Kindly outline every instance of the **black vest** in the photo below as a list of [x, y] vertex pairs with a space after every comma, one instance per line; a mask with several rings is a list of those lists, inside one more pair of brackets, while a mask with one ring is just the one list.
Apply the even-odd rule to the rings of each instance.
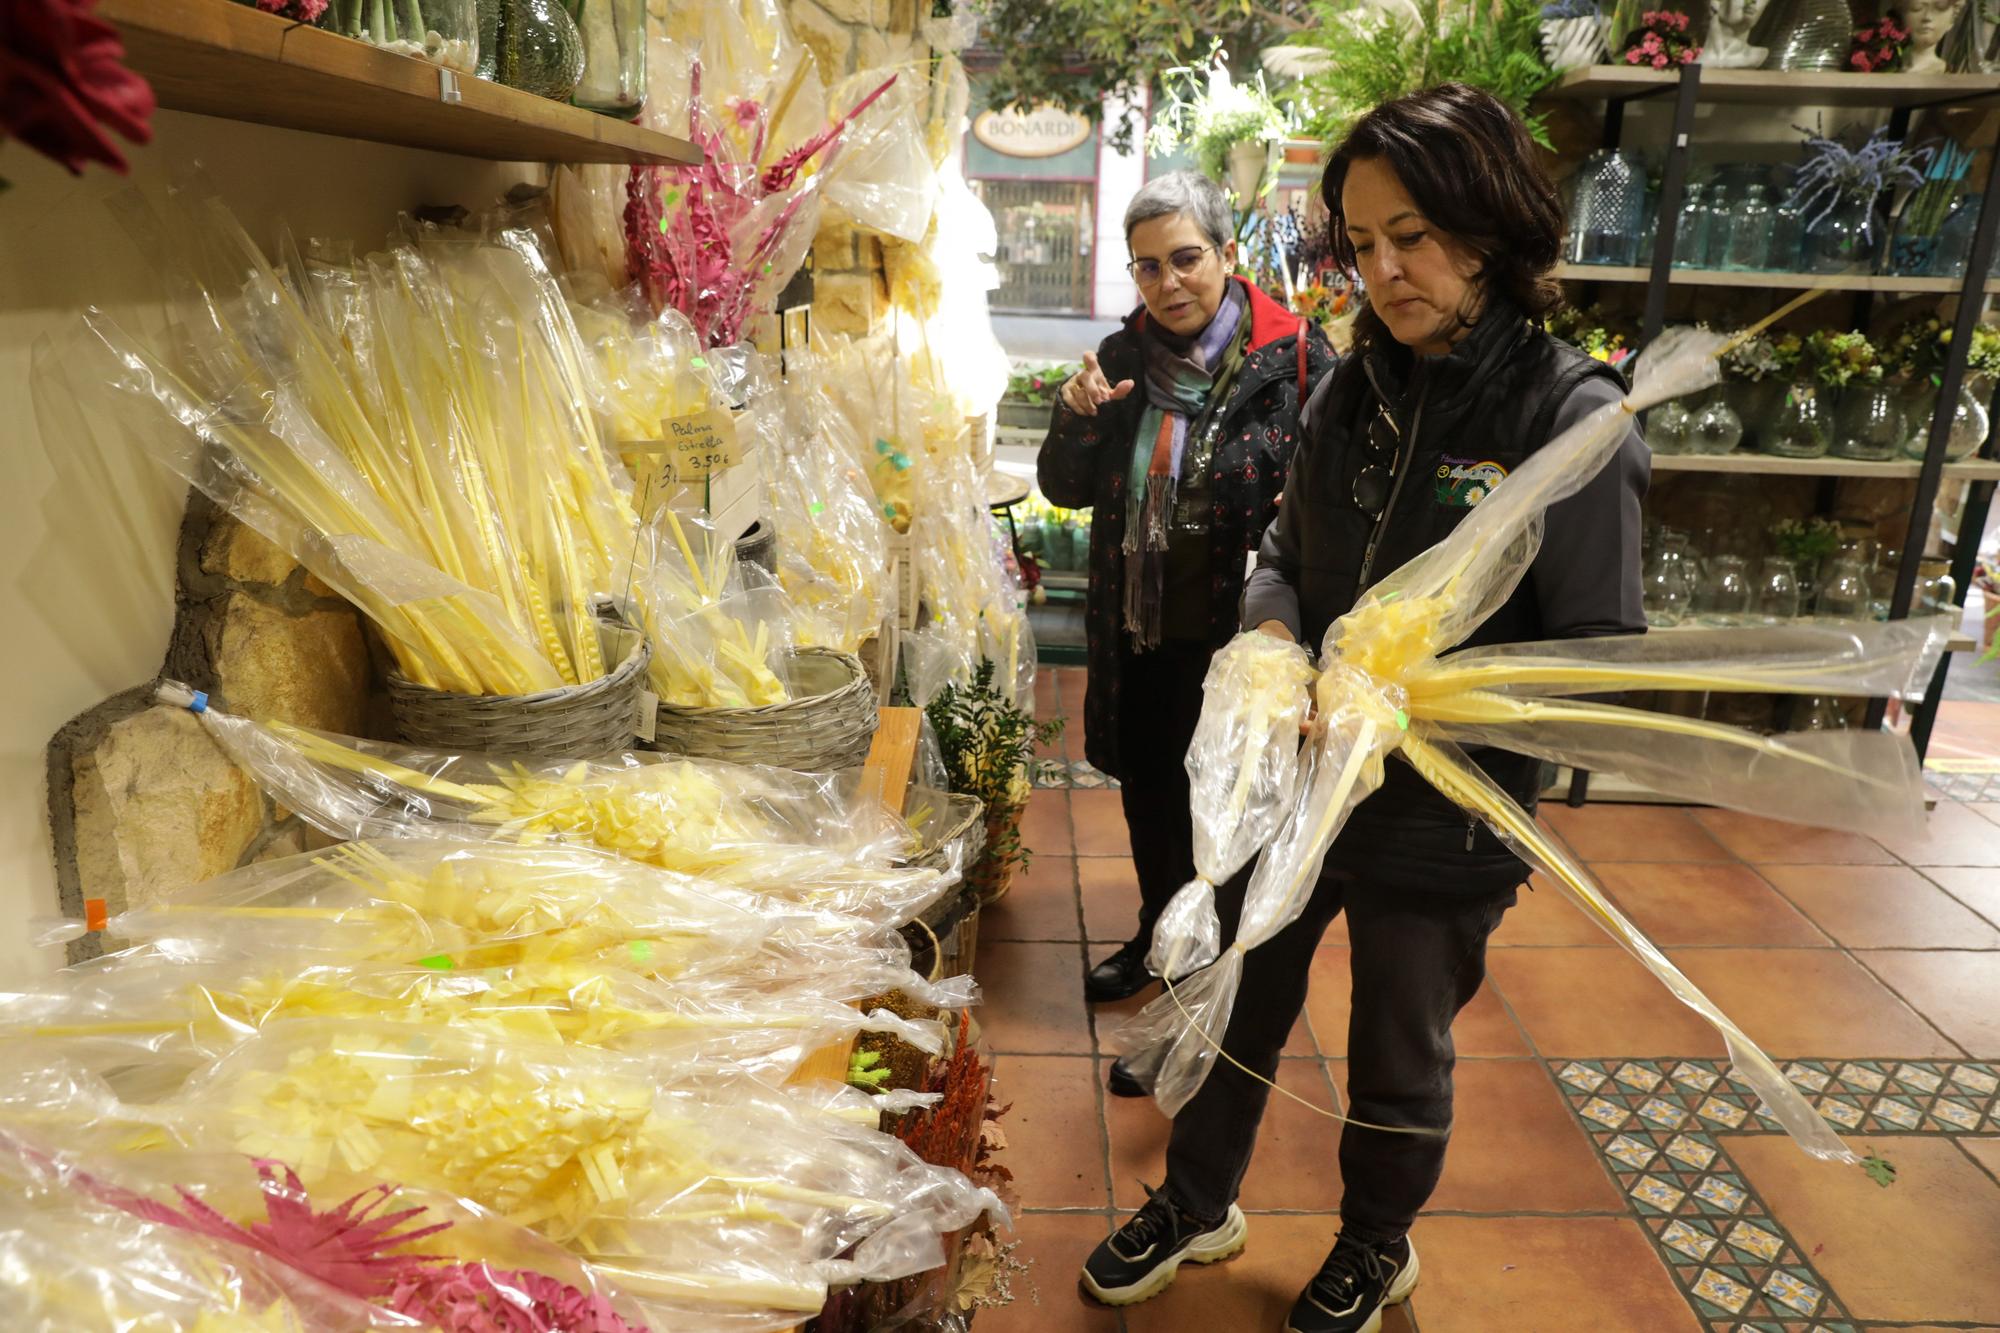
[[[1318, 647], [1331, 623], [1350, 610], [1362, 592], [1449, 535], [1484, 491], [1549, 441], [1555, 416], [1572, 392], [1588, 378], [1607, 377], [1623, 385], [1616, 370], [1557, 340], [1511, 308], [1495, 308], [1445, 357], [1419, 361], [1400, 348], [1344, 358], [1308, 406], [1306, 424], [1315, 445], [1294, 468], [1289, 486], [1310, 511], [1301, 526], [1300, 607], [1306, 642]], [[1461, 894], [1498, 892], [1525, 881], [1527, 869], [1489, 830], [1435, 790], [1400, 759], [1390, 760], [1384, 787], [1355, 810], [1326, 863], [1388, 887]], [[1365, 432], [1385, 404], [1402, 432], [1406, 457], [1380, 527], [1354, 500], [1355, 480], [1371, 460]], [[1524, 578], [1507, 601], [1458, 648], [1545, 638], [1532, 584]], [[1538, 760], [1485, 748], [1474, 756], [1492, 778], [1531, 811], [1540, 785]]]

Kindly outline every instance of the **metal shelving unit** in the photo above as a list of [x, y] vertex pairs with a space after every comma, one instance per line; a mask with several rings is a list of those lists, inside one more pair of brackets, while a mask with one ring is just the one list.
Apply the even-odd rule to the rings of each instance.
[[[1652, 248], [1647, 264], [1637, 267], [1563, 266], [1558, 275], [1571, 281], [1646, 284], [1642, 340], [1649, 343], [1663, 328], [1671, 289], [1718, 286], [1793, 291], [1826, 289], [1851, 292], [1864, 304], [1875, 293], [1958, 294], [1960, 298], [1925, 457], [1919, 462], [1861, 463], [1838, 459], [1790, 460], [1747, 455], [1662, 455], [1653, 461], [1658, 471], [1733, 472], [1816, 476], [1906, 476], [1916, 481], [1890, 615], [1902, 619], [1909, 614], [1937, 496], [1946, 478], [1969, 486], [1951, 571], [1962, 598], [1970, 583], [1976, 551], [2000, 474], [2000, 463], [1982, 459], [1947, 465], [1944, 454], [1966, 367], [1966, 351], [1989, 292], [2000, 291], [2000, 282], [1986, 281], [2000, 228], [2000, 170], [1989, 171], [1964, 279], [1732, 272], [1678, 269], [1672, 265], [1677, 226], [1693, 156], [1697, 106], [1705, 102], [1774, 107], [1815, 106], [1886, 109], [1892, 138], [1906, 137], [1914, 110], [2000, 98], [2000, 75], [1792, 74], [1764, 70], [1706, 69], [1698, 63], [1666, 72], [1605, 65], [1570, 71], [1543, 94], [1548, 99], [1605, 103], [1604, 148], [1621, 147], [1628, 103], [1672, 95], [1673, 103]], [[1945, 653], [1923, 702], [1913, 713], [1912, 736], [1921, 754], [1926, 747], [1952, 656]], [[1866, 725], [1879, 728], [1886, 711], [1886, 700], [1872, 702]], [[1578, 774], [1571, 788], [1571, 803], [1582, 803], [1588, 775]]]

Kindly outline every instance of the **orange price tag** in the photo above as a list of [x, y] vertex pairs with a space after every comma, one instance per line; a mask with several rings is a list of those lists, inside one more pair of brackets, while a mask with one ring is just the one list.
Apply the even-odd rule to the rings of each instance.
[[102, 898], [90, 898], [84, 901], [86, 929], [92, 932], [104, 931], [108, 922], [108, 912], [106, 900]]

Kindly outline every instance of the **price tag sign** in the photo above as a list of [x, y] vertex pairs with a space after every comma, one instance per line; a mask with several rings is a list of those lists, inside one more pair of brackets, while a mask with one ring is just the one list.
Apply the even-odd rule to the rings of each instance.
[[728, 411], [708, 408], [695, 413], [662, 420], [660, 439], [621, 442], [622, 452], [647, 458], [645, 474], [657, 489], [670, 484], [700, 483], [717, 471], [736, 465], [741, 459], [735, 421]]

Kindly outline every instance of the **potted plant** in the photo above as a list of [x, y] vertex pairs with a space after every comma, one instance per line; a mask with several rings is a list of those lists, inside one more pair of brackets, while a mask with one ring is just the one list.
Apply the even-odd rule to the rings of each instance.
[[1671, 10], [1646, 11], [1642, 16], [1639, 28], [1628, 36], [1621, 60], [1626, 65], [1665, 70], [1695, 63], [1701, 59], [1702, 47], [1691, 40], [1691, 22], [1687, 13]]
[[1044, 366], [1016, 368], [1010, 375], [1006, 392], [998, 404], [997, 425], [1021, 429], [1047, 429], [1052, 408], [1064, 382], [1080, 368], [1076, 364], [1059, 363]]
[[[1989, 410], [2000, 375], [2000, 328], [1988, 323], [1975, 326], [1967, 353], [1964, 379], [1956, 402], [1945, 452], [1947, 462], [1961, 461], [1975, 454], [1986, 440], [1990, 423]], [[1931, 415], [1927, 413], [1920, 422], [1914, 420], [1903, 447], [1906, 458], [1923, 459], [1928, 450]], [[1934, 365], [1932, 393], [1933, 402], [1954, 330], [1939, 323], [1931, 356]]]
[[1884, 461], [1894, 457], [1904, 438], [1903, 415], [1894, 386], [1887, 381], [1884, 364], [1877, 348], [1860, 332], [1841, 333], [1821, 331], [1808, 338], [1808, 352], [1817, 381], [1836, 395], [1831, 453], [1840, 457], [1864, 461]]
[[1788, 368], [1782, 365], [1772, 335], [1759, 334], [1737, 344], [1722, 361], [1724, 394], [1744, 426], [1743, 447], [1756, 451], [1760, 428], [1774, 418], [1786, 386], [1785, 374]]
[[1598, 63], [1605, 53], [1602, 29], [1604, 17], [1596, 0], [1557, 0], [1542, 7], [1540, 31], [1543, 57], [1548, 67], [1557, 74]]
[[1933, 152], [1929, 147], [1909, 149], [1903, 141], [1888, 138], [1886, 128], [1877, 128], [1859, 147], [1805, 131], [1806, 161], [1794, 175], [1791, 203], [1807, 218], [1802, 255], [1807, 272], [1832, 273], [1855, 269], [1872, 273], [1875, 248], [1883, 231], [1877, 227], [1879, 202], [1897, 187], [1920, 190]]
[[1234, 190], [1239, 210], [1247, 212], [1262, 193], [1273, 152], [1298, 130], [1297, 118], [1268, 93], [1261, 73], [1251, 82], [1237, 82], [1226, 67], [1226, 53], [1217, 45], [1204, 66], [1175, 68], [1165, 75], [1168, 98], [1146, 139], [1150, 151], [1162, 155], [1184, 150], [1191, 155], [1198, 171]]
[[1849, 68], [1864, 73], [1900, 72], [1906, 67], [1911, 31], [1893, 10], [1875, 22], [1856, 30], [1851, 39], [1847, 63]]
[[968, 685], [948, 684], [931, 700], [925, 712], [938, 740], [951, 791], [972, 795], [985, 803], [986, 842], [979, 858], [964, 874], [986, 905], [999, 900], [1007, 891], [1017, 870], [1026, 866], [1031, 853], [1022, 844], [1018, 826], [1030, 795], [1029, 764], [1037, 744], [1054, 740], [1062, 733], [1062, 719], [1038, 722], [994, 689], [995, 662], [985, 659]]
[[1837, 524], [1823, 516], [1815, 515], [1804, 519], [1786, 519], [1775, 524], [1769, 529], [1776, 554], [1792, 564], [1802, 606], [1811, 607], [1817, 594], [1818, 572], [1823, 562], [1840, 548], [1843, 533]]

